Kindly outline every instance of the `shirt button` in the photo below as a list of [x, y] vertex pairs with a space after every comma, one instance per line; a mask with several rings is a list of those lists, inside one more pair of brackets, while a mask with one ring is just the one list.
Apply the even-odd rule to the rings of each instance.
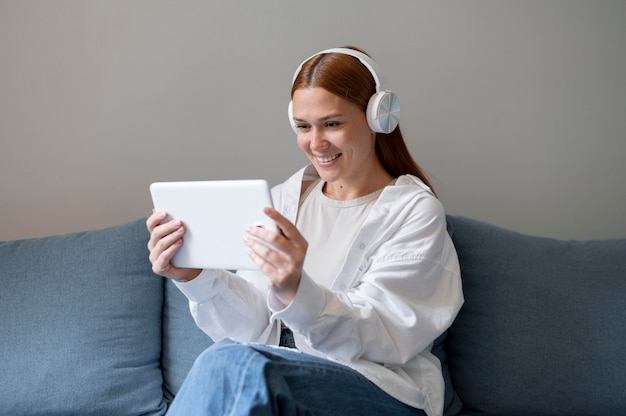
[[346, 286], [345, 284], [341, 284], [340, 287], [341, 290], [344, 291], [346, 290]]
[[362, 251], [363, 250], [365, 249], [366, 245], [362, 243], [359, 245], [359, 247]]

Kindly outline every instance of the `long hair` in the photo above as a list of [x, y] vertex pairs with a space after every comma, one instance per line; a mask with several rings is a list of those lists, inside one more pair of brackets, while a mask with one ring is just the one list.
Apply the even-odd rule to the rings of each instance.
[[[375, 92], [376, 87], [374, 78], [367, 68], [356, 58], [349, 55], [338, 53], [328, 53], [316, 55], [303, 64], [301, 69], [293, 83], [291, 91], [291, 97], [297, 89], [320, 87], [355, 104], [365, 112], [370, 98]], [[405, 142], [399, 125], [390, 134], [376, 133], [376, 139], [375, 150], [378, 158], [386, 171], [394, 177], [409, 174], [416, 176], [434, 191], [433, 187], [426, 175], [410, 154]], [[348, 48], [366, 53], [356, 47], [346, 46]]]

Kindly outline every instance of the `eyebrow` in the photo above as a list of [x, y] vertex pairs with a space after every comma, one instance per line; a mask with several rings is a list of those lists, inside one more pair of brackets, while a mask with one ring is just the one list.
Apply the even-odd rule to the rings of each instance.
[[[323, 117], [317, 120], [317, 122], [324, 122], [329, 120], [330, 119], [339, 118], [344, 116], [343, 114], [339, 113], [334, 113], [336, 114], [331, 114]], [[306, 120], [301, 119], [294, 117], [293, 120], [299, 122], [306, 122]]]

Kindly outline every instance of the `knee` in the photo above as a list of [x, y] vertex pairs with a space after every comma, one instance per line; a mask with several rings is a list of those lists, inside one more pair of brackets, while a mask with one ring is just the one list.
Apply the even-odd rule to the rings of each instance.
[[244, 359], [244, 357], [249, 357], [252, 350], [249, 346], [242, 344], [230, 339], [225, 339], [215, 343], [202, 352], [196, 359], [193, 366], [193, 369], [201, 369], [205, 371], [209, 368], [232, 368]]

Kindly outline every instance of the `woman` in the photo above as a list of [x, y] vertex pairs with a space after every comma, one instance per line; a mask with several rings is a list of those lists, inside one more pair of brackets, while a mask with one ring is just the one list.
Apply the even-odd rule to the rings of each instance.
[[[433, 342], [452, 322], [463, 302], [458, 261], [446, 228], [445, 215], [425, 176], [410, 155], [394, 119], [397, 102], [392, 93], [382, 90], [376, 63], [355, 48], [340, 48], [320, 52], [304, 62], [294, 75], [289, 112], [299, 146], [312, 163], [271, 191], [276, 209], [266, 208], [264, 213], [275, 221], [280, 232], [254, 227], [246, 230], [245, 242], [260, 271], [235, 274], [222, 270], [175, 269], [169, 261], [183, 243], [184, 224], [177, 220], [163, 222], [168, 214], [155, 211], [146, 221], [151, 234], [149, 249], [154, 272], [172, 279], [189, 300], [191, 312], [198, 326], [217, 342], [198, 358], [171, 407], [170, 414], [241, 414], [396, 415], [443, 414], [444, 387], [440, 364], [430, 351]], [[367, 104], [382, 92], [385, 103]]]

